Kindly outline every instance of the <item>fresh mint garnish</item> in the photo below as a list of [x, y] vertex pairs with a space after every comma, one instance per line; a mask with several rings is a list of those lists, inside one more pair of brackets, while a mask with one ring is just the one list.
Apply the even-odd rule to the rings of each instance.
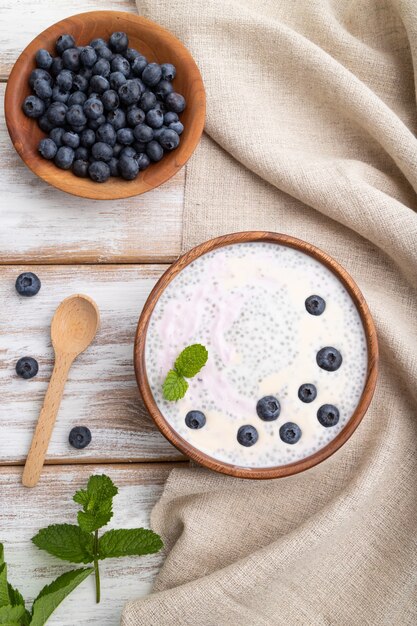
[[168, 373], [162, 387], [164, 398], [169, 401], [177, 401], [184, 397], [189, 385], [185, 379], [194, 377], [204, 366], [208, 359], [208, 351], [202, 344], [194, 344], [187, 347], [180, 353], [175, 362], [174, 367]]
[[[107, 558], [127, 556], [137, 556], [158, 552], [163, 546], [162, 541], [158, 535], [150, 530], [141, 528], [131, 529], [109, 530], [99, 537], [98, 530], [107, 524], [113, 516], [113, 498], [118, 492], [117, 488], [107, 475], [92, 475], [88, 481], [87, 488], [77, 491], [73, 497], [74, 501], [82, 506], [83, 510], [78, 512], [78, 525], [64, 524], [55, 524], [40, 530], [32, 540], [36, 546], [61, 559], [76, 563], [93, 563], [96, 582], [96, 602], [100, 602], [100, 583], [99, 560]], [[87, 570], [75, 570], [75, 572], [82, 572]], [[90, 568], [89, 573], [94, 570]]]

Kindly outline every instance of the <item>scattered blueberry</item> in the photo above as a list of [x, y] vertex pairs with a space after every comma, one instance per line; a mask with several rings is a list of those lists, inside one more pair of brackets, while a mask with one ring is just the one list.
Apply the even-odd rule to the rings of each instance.
[[278, 399], [271, 395], [261, 398], [257, 403], [256, 410], [259, 417], [264, 421], [271, 421], [275, 420], [279, 417], [281, 408]]
[[130, 75], [131, 69], [129, 61], [121, 55], [117, 54], [113, 59], [111, 63], [111, 73], [117, 72], [121, 72], [126, 78]]
[[182, 95], [175, 92], [172, 92], [167, 96], [165, 101], [168, 109], [177, 113], [181, 113], [185, 109], [186, 105], [186, 101]]
[[110, 169], [107, 163], [100, 161], [95, 161], [90, 164], [88, 171], [90, 176], [93, 181], [101, 183], [107, 181], [110, 176]]
[[38, 149], [42, 157], [51, 161], [55, 156], [57, 152], [58, 148], [53, 140], [49, 138], [44, 138], [39, 142]]
[[158, 140], [161, 146], [166, 150], [170, 151], [178, 147], [180, 140], [179, 136], [174, 130], [170, 129], [165, 129], [161, 134]]
[[80, 52], [80, 61], [83, 66], [87, 68], [92, 68], [97, 60], [97, 56], [96, 52], [92, 46], [85, 46]]
[[134, 60], [140, 56], [141, 56], [139, 52], [133, 48], [128, 48], [123, 53], [125, 57], [129, 62], [131, 64], [132, 64]]
[[161, 67], [161, 71], [162, 79], [164, 80], [171, 81], [175, 78], [176, 74], [176, 69], [174, 65], [170, 63], [164, 63], [159, 67]]
[[187, 426], [191, 429], [199, 429], [203, 427], [206, 423], [206, 418], [204, 413], [197, 410], [193, 410], [188, 412], [185, 418], [185, 422]]
[[92, 439], [91, 432], [87, 427], [81, 426], [76, 427], [72, 428], [69, 434], [69, 442], [71, 446], [77, 449], [82, 449], [89, 445]]
[[149, 91], [145, 91], [141, 96], [139, 103], [140, 108], [146, 113], [147, 112], [156, 106], [157, 100], [155, 94]]
[[296, 424], [292, 422], [288, 422], [280, 427], [279, 432], [280, 437], [282, 441], [288, 444], [294, 444], [298, 442], [301, 437], [302, 433], [300, 427]]
[[97, 97], [104, 94], [110, 88], [110, 84], [107, 78], [103, 76], [97, 74], [93, 75], [90, 81], [90, 92], [89, 97], [92, 98], [94, 93], [97, 94]]
[[153, 140], [149, 142], [148, 142], [146, 146], [146, 153], [152, 162], [157, 162], [161, 160], [164, 154], [164, 151], [161, 145], [157, 141]]
[[111, 111], [117, 109], [119, 105], [119, 97], [116, 91], [111, 89], [107, 89], [103, 94], [102, 97], [102, 101], [105, 111]]
[[121, 72], [120, 71], [116, 71], [111, 73], [108, 80], [111, 88], [112, 89], [117, 91], [127, 80], [126, 76]]
[[173, 88], [172, 83], [166, 80], [161, 80], [157, 85], [155, 89], [155, 92], [156, 96], [162, 100], [164, 100], [169, 93], [173, 92]]
[[324, 404], [319, 408], [317, 412], [317, 416], [318, 420], [322, 426], [327, 427], [331, 427], [337, 424], [340, 416], [339, 411], [334, 405], [328, 404]]
[[116, 134], [117, 136], [117, 142], [123, 145], [129, 145], [133, 143], [135, 138], [133, 132], [131, 128], [123, 128], [118, 130]]
[[126, 156], [124, 153], [120, 158], [118, 164], [120, 174], [124, 179], [129, 180], [133, 180], [137, 175], [139, 171], [139, 167], [137, 161], [132, 157]]
[[126, 83], [122, 84], [118, 91], [118, 93], [120, 100], [123, 104], [128, 105], [136, 103], [139, 99], [140, 95], [140, 90], [139, 86], [137, 82], [133, 80], [127, 80]]
[[45, 49], [39, 49], [36, 54], [35, 57], [36, 63], [38, 67], [42, 69], [47, 70], [51, 67], [53, 61], [52, 57], [49, 52]]
[[62, 56], [63, 52], [67, 49], [74, 47], [75, 43], [74, 39], [71, 35], [67, 34], [63, 34], [57, 39], [56, 44], [56, 50], [59, 55]]
[[50, 73], [53, 77], [56, 77], [64, 68], [62, 58], [58, 56], [53, 58], [52, 63], [49, 69]]
[[41, 282], [37, 275], [31, 272], [25, 272], [20, 274], [17, 278], [15, 283], [15, 287], [18, 293], [23, 296], [30, 297], [36, 295], [39, 291], [41, 287]]
[[315, 400], [317, 394], [317, 390], [314, 384], [307, 383], [301, 385], [298, 390], [298, 396], [301, 401], [305, 403], [309, 403]]
[[67, 69], [64, 69], [57, 75], [55, 83], [60, 87], [62, 91], [69, 91], [72, 87], [73, 80], [73, 76], [72, 72]]
[[68, 146], [61, 146], [58, 150], [54, 159], [55, 164], [60, 168], [65, 170], [70, 169], [74, 160], [74, 150]]
[[39, 369], [38, 362], [34, 358], [30, 357], [21, 357], [17, 362], [15, 368], [17, 375], [24, 379], [28, 379], [32, 378], [37, 375]]
[[38, 97], [43, 100], [46, 100], [52, 97], [53, 91], [48, 81], [44, 79], [37, 79], [34, 83], [33, 90]]
[[173, 122], [169, 124], [168, 128], [171, 130], [175, 131], [178, 135], [181, 135], [184, 129], [184, 128], [183, 124], [179, 121], [175, 122]]
[[100, 117], [103, 113], [104, 109], [103, 105], [101, 101], [95, 98], [90, 98], [86, 100], [83, 106], [83, 110], [85, 115], [88, 119], [96, 119]]
[[135, 158], [133, 157], [136, 157], [136, 151], [134, 147], [130, 146], [126, 146], [124, 147], [122, 146], [120, 151], [118, 155], [120, 157], [119, 158], [123, 156]]
[[79, 146], [75, 151], [74, 159], [77, 160], [81, 160], [88, 161], [89, 157], [89, 150], [83, 146]]
[[139, 124], [133, 129], [134, 136], [137, 141], [145, 143], [150, 142], [153, 138], [154, 133], [153, 132], [152, 128], [145, 124]]
[[258, 439], [258, 433], [255, 427], [248, 425], [244, 425], [239, 428], [237, 435], [237, 439], [240, 444], [246, 447], [250, 447], [256, 443]]
[[84, 105], [79, 104], [75, 104], [69, 107], [66, 113], [66, 120], [69, 125], [74, 126], [80, 126], [84, 125], [87, 121], [87, 117], [85, 111], [85, 105], [88, 101], [88, 99]]
[[142, 171], [146, 169], [150, 164], [150, 160], [147, 154], [145, 153], [137, 153], [135, 157], [134, 157], [137, 162], [140, 171]]
[[46, 114], [45, 114], [38, 118], [38, 125], [41, 130], [46, 133], [48, 133], [54, 129], [55, 128], [54, 124], [50, 122]]
[[133, 128], [139, 124], [143, 123], [145, 119], [145, 115], [144, 111], [135, 105], [131, 105], [126, 115], [126, 119], [128, 124]]
[[317, 353], [316, 357], [316, 361], [320, 368], [332, 372], [338, 370], [342, 363], [342, 355], [336, 348], [332, 347], [324, 347]]
[[112, 157], [108, 164], [109, 166], [110, 171], [110, 175], [115, 177], [119, 176], [118, 160], [116, 157]]
[[125, 52], [128, 47], [128, 38], [125, 32], [115, 32], [110, 36], [109, 43], [110, 47], [114, 52], [118, 53]]
[[112, 125], [115, 130], [118, 130], [126, 126], [126, 117], [125, 112], [119, 108], [113, 111], [112, 111], [107, 114], [107, 121]]
[[79, 158], [76, 158], [73, 163], [72, 170], [72, 171], [76, 176], [81, 177], [87, 177], [88, 175], [89, 162], [87, 160]]
[[88, 124], [89, 128], [95, 131], [102, 125], [106, 122], [106, 117], [103, 115], [101, 115], [97, 118], [88, 120]]
[[80, 67], [80, 51], [75, 47], [66, 49], [63, 53], [62, 56], [63, 63], [65, 68], [71, 71], [76, 72]]
[[147, 58], [142, 55], [138, 55], [131, 64], [131, 68], [134, 75], [138, 76], [142, 76], [143, 71], [148, 64]]
[[87, 129], [83, 130], [80, 136], [80, 142], [81, 146], [88, 148], [90, 148], [96, 141], [95, 132], [91, 129]]
[[168, 112], [164, 114], [164, 124], [168, 126], [172, 123], [180, 121], [179, 120], [178, 114], [172, 111], [168, 111]]
[[58, 102], [54, 102], [49, 107], [46, 114], [49, 121], [55, 126], [64, 126], [66, 119], [66, 115], [69, 108], [63, 103]]
[[102, 59], [111, 62], [113, 58], [113, 53], [107, 45], [105, 45], [99, 47], [95, 49], [98, 59]]
[[71, 94], [70, 95], [67, 104], [70, 107], [74, 105], [80, 105], [82, 106], [87, 99], [87, 95], [83, 92], [79, 91], [76, 91]]
[[90, 42], [90, 46], [94, 49], [96, 50], [96, 49], [104, 46], [105, 48], [107, 45], [107, 44], [105, 40], [101, 38], [96, 38]]
[[149, 86], [156, 86], [162, 78], [162, 74], [161, 67], [156, 63], [150, 63], [143, 69], [141, 77], [144, 83]]
[[68, 146], [74, 149], [78, 148], [80, 143], [80, 138], [78, 134], [72, 131], [68, 131], [63, 134], [62, 139], [63, 143]]
[[146, 113], [146, 124], [152, 128], [157, 129], [155, 128], [160, 128], [163, 124], [163, 114], [159, 109], [153, 108], [155, 109], [152, 109]]
[[106, 78], [110, 76], [111, 71], [111, 67], [109, 62], [107, 59], [103, 58], [99, 58], [97, 62], [94, 65], [92, 69], [93, 76], [96, 75]]
[[51, 140], [57, 145], [55, 146], [59, 147], [64, 144], [63, 143], [62, 139], [65, 132], [64, 128], [59, 127], [52, 129], [49, 135]]
[[107, 143], [100, 141], [92, 146], [91, 152], [93, 157], [96, 161], [100, 161], [109, 162], [113, 156], [113, 151], [111, 146]]
[[73, 81], [73, 89], [83, 92], [87, 91], [89, 87], [89, 79], [81, 74], [79, 73], [74, 76]]
[[52, 90], [52, 99], [54, 102], [58, 102], [67, 103], [68, 100], [70, 95], [69, 91], [64, 91], [57, 85], [55, 85]]
[[308, 313], [314, 316], [319, 316], [324, 312], [326, 305], [325, 300], [321, 297], [317, 295], [310, 295], [305, 301], [305, 307]]
[[46, 80], [52, 87], [53, 81], [52, 77], [49, 72], [43, 69], [37, 68], [31, 72], [31, 73], [29, 77], [29, 84], [32, 89], [36, 80], [41, 79]]
[[116, 132], [113, 126], [109, 122], [105, 122], [97, 129], [96, 133], [96, 137], [99, 142], [104, 142], [110, 146], [114, 146], [116, 142]]
[[25, 97], [23, 105], [23, 110], [26, 116], [33, 118], [38, 118], [42, 116], [45, 111], [45, 103], [39, 97], [32, 95]]

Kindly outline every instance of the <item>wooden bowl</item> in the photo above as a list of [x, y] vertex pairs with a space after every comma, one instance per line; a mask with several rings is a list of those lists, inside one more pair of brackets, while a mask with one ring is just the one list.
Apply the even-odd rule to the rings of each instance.
[[[329, 457], [347, 441], [357, 427], [365, 413], [372, 398], [377, 379], [378, 347], [376, 332], [370, 312], [362, 294], [350, 275], [330, 256], [313, 245], [286, 235], [269, 232], [254, 231], [231, 234], [216, 238], [197, 246], [181, 257], [163, 274], [151, 292], [145, 304], [138, 323], [134, 352], [134, 362], [137, 381], [146, 406], [160, 431], [177, 449], [198, 463], [213, 470], [240, 478], [267, 479], [287, 476], [298, 473], [314, 466]], [[327, 445], [309, 457], [286, 465], [262, 468], [244, 468], [221, 462], [198, 450], [180, 436], [165, 419], [155, 402], [148, 382], [145, 363], [145, 347], [147, 330], [151, 315], [157, 302], [167, 285], [189, 264], [200, 256], [217, 248], [231, 244], [257, 241], [277, 243], [299, 250], [317, 259], [336, 275], [350, 294], [360, 314], [367, 340], [368, 360], [367, 376], [363, 392], [355, 412], [338, 435]]]
[[[160, 26], [140, 16], [125, 12], [109, 11], [94, 11], [75, 15], [52, 25], [36, 37], [23, 51], [14, 65], [7, 84], [5, 99], [5, 112], [6, 122], [13, 145], [27, 166], [42, 179], [57, 188], [78, 196], [94, 199], [115, 199], [139, 195], [161, 185], [182, 168], [196, 148], [203, 131], [205, 116], [205, 91], [199, 70], [190, 53], [176, 37]], [[73, 34], [77, 45], [87, 45], [94, 37], [108, 38], [113, 31], [125, 31], [129, 38], [129, 45], [137, 49], [151, 61], [174, 63], [178, 73], [174, 81], [174, 88], [186, 98], [187, 106], [181, 117], [184, 127], [179, 147], [170, 153], [166, 153], [161, 161], [153, 164], [132, 181], [112, 177], [105, 183], [96, 183], [89, 179], [79, 178], [69, 171], [62, 170], [40, 156], [37, 149], [39, 140], [46, 135], [39, 129], [36, 121], [25, 116], [22, 110], [22, 103], [31, 90], [28, 84], [29, 75], [35, 67], [35, 53], [40, 48], [45, 48], [55, 56], [54, 46], [56, 39], [63, 33]]]

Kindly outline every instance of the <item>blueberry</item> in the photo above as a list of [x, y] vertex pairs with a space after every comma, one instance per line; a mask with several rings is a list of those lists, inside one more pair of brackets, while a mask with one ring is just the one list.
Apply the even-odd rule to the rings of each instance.
[[300, 386], [298, 390], [298, 397], [302, 402], [307, 403], [313, 402], [317, 396], [317, 390], [314, 384], [306, 383]]
[[80, 53], [80, 61], [83, 66], [87, 68], [92, 68], [96, 62], [97, 60], [97, 56], [96, 52], [93, 47], [89, 46], [83, 47]]
[[178, 147], [180, 140], [178, 134], [174, 130], [170, 129], [165, 129], [161, 134], [159, 138], [159, 142], [165, 150], [172, 150]]
[[168, 126], [172, 123], [178, 122], [179, 118], [178, 119], [178, 114], [172, 111], [170, 111], [164, 114], [164, 124], [166, 124]]
[[17, 362], [15, 368], [17, 375], [24, 379], [30, 379], [37, 375], [39, 369], [38, 362], [34, 358], [30, 357], [21, 357]]
[[175, 92], [172, 92], [167, 96], [165, 101], [168, 109], [177, 113], [180, 113], [185, 110], [186, 104], [185, 98], [182, 95]]
[[137, 141], [135, 141], [132, 145], [132, 146], [136, 153], [141, 154], [139, 153], [144, 153], [146, 148], [146, 143]]
[[46, 80], [50, 86], [52, 86], [53, 80], [51, 75], [47, 71], [43, 69], [37, 68], [32, 71], [29, 77], [29, 81], [28, 81], [31, 88], [35, 87], [34, 86], [35, 81], [39, 79]]
[[161, 146], [157, 141], [153, 140], [146, 144], [146, 154], [147, 154], [151, 161], [156, 162], [161, 160], [163, 156], [164, 152], [162, 147]]
[[80, 51], [75, 47], [69, 48], [64, 51], [62, 55], [62, 59], [63, 61], [64, 67], [74, 72], [78, 71], [80, 67]]
[[149, 63], [143, 70], [141, 78], [145, 84], [152, 87], [157, 85], [161, 79], [162, 75], [161, 67], [156, 63]]
[[71, 446], [77, 449], [82, 449], [89, 445], [92, 439], [91, 432], [87, 427], [81, 426], [77, 426], [72, 428], [69, 434], [69, 442]]
[[32, 95], [26, 97], [22, 107], [25, 115], [31, 118], [38, 118], [42, 116], [45, 111], [45, 103], [37, 96]]
[[79, 76], [82, 76], [88, 80], [89, 82], [92, 76], [92, 69], [90, 68], [81, 68], [78, 73]]
[[155, 129], [154, 130], [154, 140], [155, 138], [158, 142], [161, 135], [166, 129], [168, 128], [164, 125], [159, 128]]
[[86, 148], [90, 148], [96, 141], [95, 132], [91, 129], [85, 129], [81, 134], [80, 139], [80, 145]]
[[87, 159], [80, 159], [76, 158], [73, 163], [72, 170], [72, 171], [76, 176], [85, 178], [86, 176], [87, 178], [88, 172], [89, 164]]
[[171, 81], [175, 78], [176, 74], [176, 70], [175, 66], [170, 63], [164, 63], [159, 67], [161, 67], [161, 71], [162, 79], [164, 80]]
[[99, 75], [95, 75], [91, 78], [89, 87], [90, 91], [90, 98], [94, 94], [91, 92], [96, 92], [97, 96], [103, 94], [110, 89], [110, 84], [108, 80], [103, 76]]
[[54, 158], [57, 152], [58, 148], [52, 139], [48, 138], [45, 138], [40, 141], [38, 146], [38, 150], [43, 158], [50, 160]]
[[179, 121], [177, 122], [173, 122], [168, 126], [170, 130], [176, 131], [175, 132], [179, 135], [181, 135], [184, 129], [184, 128], [183, 124]]
[[134, 60], [140, 56], [142, 56], [140, 54], [136, 49], [132, 48], [126, 48], [128, 49], [123, 52], [125, 58], [130, 62], [128, 63], [133, 63]]
[[89, 155], [89, 150], [83, 146], [79, 146], [75, 151], [74, 159], [77, 160], [81, 160], [88, 161]]
[[272, 421], [277, 419], [280, 414], [281, 407], [278, 399], [273, 396], [269, 395], [262, 398], [257, 402], [256, 409], [258, 416], [264, 421]]
[[121, 86], [122, 85], [127, 82], [126, 76], [121, 72], [116, 71], [118, 72], [112, 72], [109, 77], [109, 83], [111, 88], [117, 91]]
[[66, 69], [64, 69], [57, 75], [56, 80], [56, 84], [60, 87], [62, 91], [70, 91], [72, 87], [73, 81], [73, 76], [72, 72]]
[[140, 171], [142, 171], [146, 169], [150, 164], [150, 160], [147, 154], [145, 153], [138, 153], [135, 158], [137, 162]]
[[161, 80], [157, 85], [154, 90], [154, 92], [159, 99], [164, 100], [169, 93], [173, 92], [173, 88], [172, 83], [166, 80]]
[[114, 146], [116, 142], [116, 132], [113, 126], [110, 123], [106, 122], [97, 129], [96, 133], [96, 137], [99, 142], [103, 142], [111, 146]]
[[187, 413], [185, 418], [185, 422], [188, 428], [193, 429], [199, 429], [203, 427], [206, 423], [206, 417], [204, 413], [200, 411], [196, 410], [192, 410]]
[[248, 425], [244, 425], [239, 428], [237, 434], [237, 439], [240, 444], [246, 447], [250, 447], [256, 443], [258, 439], [258, 433], [255, 427]]
[[113, 153], [114, 157], [118, 157], [120, 154], [123, 148], [124, 147], [120, 144], [116, 143], [113, 147]]
[[64, 144], [63, 143], [62, 139], [65, 132], [65, 130], [61, 127], [57, 127], [59, 128], [54, 128], [49, 134], [50, 139], [55, 143], [57, 147], [59, 147]]
[[117, 131], [117, 142], [123, 145], [129, 145], [133, 143], [134, 139], [134, 137], [132, 129], [128, 128], [122, 128]]
[[117, 92], [111, 89], [109, 89], [103, 93], [102, 100], [103, 105], [105, 110], [107, 111], [111, 111], [117, 109], [119, 105], [119, 98]]
[[95, 98], [88, 98], [83, 105], [83, 109], [85, 116], [89, 119], [95, 120], [99, 118], [103, 113], [104, 109], [103, 105], [101, 101]]
[[146, 113], [146, 124], [152, 128], [157, 129], [155, 128], [160, 128], [163, 124], [163, 113], [158, 109], [152, 109]]
[[55, 157], [54, 161], [57, 166], [62, 169], [67, 170], [71, 168], [74, 158], [74, 150], [68, 146], [61, 146], [58, 150]]
[[130, 126], [134, 127], [144, 122], [145, 118], [145, 112], [136, 105], [131, 105], [126, 115], [127, 122]]
[[37, 96], [43, 100], [46, 100], [52, 97], [52, 90], [50, 84], [46, 80], [42, 79], [37, 79], [34, 83], [33, 90]]
[[64, 126], [66, 119], [66, 115], [68, 110], [67, 106], [63, 103], [57, 102], [53, 102], [50, 106], [47, 111], [47, 116], [49, 121], [56, 126]]
[[87, 118], [85, 112], [85, 105], [88, 101], [88, 99], [84, 105], [76, 104], [69, 107], [66, 113], [66, 121], [72, 126], [82, 126], [87, 122]]
[[72, 131], [79, 135], [86, 129], [86, 124], [82, 125], [75, 125], [71, 126]]
[[132, 157], [127, 156], [123, 154], [120, 158], [118, 163], [120, 175], [127, 180], [133, 180], [137, 176], [139, 171], [139, 167], [136, 160]]
[[95, 49], [98, 59], [98, 60], [102, 59], [105, 60], [110, 63], [112, 61], [113, 57], [113, 53], [107, 45], [103, 46], [101, 46]]
[[128, 38], [125, 32], [115, 32], [110, 36], [109, 43], [110, 47], [113, 51], [118, 53], [126, 51], [128, 47]]
[[103, 47], [107, 47], [107, 44], [105, 40], [101, 38], [96, 38], [90, 42], [90, 46], [94, 49], [96, 50], [98, 48]]
[[139, 78], [135, 77], [130, 79], [131, 80], [135, 83], [136, 83], [139, 88], [139, 96], [140, 96], [146, 91], [146, 87], [142, 80]]
[[41, 282], [37, 275], [31, 272], [24, 272], [18, 276], [16, 280], [15, 287], [18, 293], [23, 296], [30, 297], [36, 295], [39, 291], [41, 287]]
[[316, 357], [316, 361], [319, 367], [327, 371], [336, 371], [341, 366], [342, 362], [342, 355], [336, 348], [332, 347], [324, 347], [317, 353]]
[[322, 426], [327, 427], [331, 427], [337, 424], [340, 416], [339, 411], [334, 405], [328, 404], [324, 404], [319, 408], [317, 412], [317, 416], [318, 420]]
[[106, 143], [99, 141], [93, 145], [91, 150], [93, 158], [97, 161], [102, 161], [106, 162], [110, 161], [113, 156], [113, 151], [111, 146]]
[[133, 129], [134, 136], [137, 141], [145, 143], [150, 142], [153, 138], [153, 132], [152, 128], [151, 128], [145, 124], [139, 124]]
[[49, 133], [55, 126], [54, 124], [50, 122], [46, 114], [45, 114], [40, 117], [37, 120], [38, 125], [41, 130], [46, 133]]
[[78, 134], [72, 131], [68, 131], [63, 134], [62, 139], [63, 143], [68, 146], [74, 149], [78, 148], [78, 147], [80, 143], [80, 139]]
[[129, 61], [119, 54], [116, 54], [111, 63], [111, 73], [117, 72], [121, 72], [125, 77], [129, 76], [131, 70], [130, 66]]
[[110, 64], [108, 60], [103, 58], [100, 58], [94, 65], [92, 69], [92, 71], [93, 75], [97, 75], [106, 78], [110, 75], [111, 70], [110, 68]]
[[87, 91], [89, 87], [89, 79], [79, 73], [74, 76], [73, 81], [73, 89], [83, 92], [87, 92]]
[[123, 104], [127, 105], [136, 103], [139, 99], [140, 95], [140, 89], [138, 84], [133, 80], [128, 80], [119, 88], [118, 92], [120, 100]]
[[305, 307], [308, 313], [314, 316], [318, 316], [322, 314], [325, 310], [326, 304], [325, 300], [321, 297], [317, 295], [310, 295], [305, 301]]
[[53, 61], [52, 57], [49, 52], [45, 49], [39, 49], [36, 53], [35, 57], [36, 63], [38, 67], [39, 68], [47, 70], [51, 67]]
[[301, 437], [302, 433], [300, 427], [296, 424], [292, 422], [288, 422], [280, 427], [279, 432], [280, 437], [282, 441], [288, 444], [294, 444], [298, 442]]
[[155, 94], [149, 91], [145, 91], [142, 95], [140, 99], [139, 104], [140, 107], [145, 113], [154, 108], [157, 102], [157, 100]]
[[52, 99], [54, 102], [58, 102], [67, 103], [68, 100], [70, 95], [69, 91], [64, 91], [57, 85], [55, 85], [52, 90]]
[[112, 157], [108, 164], [110, 169], [110, 175], [115, 177], [119, 176], [118, 160], [116, 157]]
[[58, 55], [62, 55], [66, 49], [73, 48], [75, 45], [75, 41], [73, 37], [68, 34], [64, 34], [59, 37], [58, 38], [56, 42], [56, 48]]
[[137, 76], [142, 76], [143, 71], [148, 64], [147, 58], [139, 54], [139, 56], [135, 58], [133, 62], [131, 64], [132, 73]]
[[67, 103], [70, 108], [73, 105], [83, 105], [87, 98], [86, 94], [80, 91], [76, 91], [71, 94], [70, 95]]
[[104, 115], [101, 115], [101, 116], [95, 119], [89, 119], [88, 124], [89, 128], [95, 131], [102, 125], [106, 122], [106, 119]]
[[51, 75], [55, 78], [64, 68], [63, 62], [61, 57], [58, 56], [53, 58], [52, 63], [49, 70]]
[[91, 179], [96, 182], [102, 183], [107, 181], [110, 176], [110, 169], [108, 164], [102, 161], [94, 161], [89, 167], [88, 171]]
[[123, 157], [122, 156], [135, 158], [136, 156], [136, 150], [131, 146], [125, 146], [124, 148], [123, 146], [118, 155], [119, 158]]

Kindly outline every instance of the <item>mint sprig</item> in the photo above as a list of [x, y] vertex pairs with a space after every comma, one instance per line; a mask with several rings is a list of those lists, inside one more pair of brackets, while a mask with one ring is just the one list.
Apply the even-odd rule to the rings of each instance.
[[[78, 525], [64, 524], [54, 524], [40, 530], [32, 539], [33, 543], [39, 548], [63, 560], [76, 563], [92, 563], [94, 567], [96, 586], [96, 602], [100, 602], [100, 580], [99, 561], [108, 558], [127, 556], [137, 556], [158, 552], [163, 546], [162, 541], [158, 535], [152, 531], [144, 528], [112, 530], [106, 532], [99, 538], [98, 530], [110, 521], [113, 515], [113, 498], [118, 492], [117, 488], [107, 475], [92, 475], [89, 480], [86, 489], [81, 489], [75, 493], [73, 500], [82, 506], [82, 510], [77, 513]], [[79, 573], [84, 570], [74, 570]], [[89, 574], [93, 570], [89, 567]]]
[[163, 395], [166, 400], [171, 401], [177, 401], [183, 397], [188, 389], [189, 385], [185, 378], [192, 378], [201, 371], [208, 359], [208, 351], [202, 344], [194, 344], [187, 347], [180, 353], [175, 362], [174, 369], [169, 370], [162, 387]]

